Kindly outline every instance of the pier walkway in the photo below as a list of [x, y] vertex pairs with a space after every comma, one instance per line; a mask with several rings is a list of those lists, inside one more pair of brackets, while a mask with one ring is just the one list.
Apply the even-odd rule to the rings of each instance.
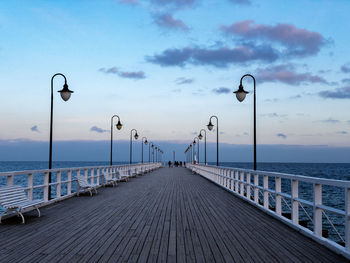
[[192, 175], [190, 171], [184, 168], [162, 168], [144, 176], [135, 178], [127, 183], [120, 183], [118, 187], [100, 188], [98, 194], [92, 197], [85, 195], [68, 199], [42, 209], [42, 217], [37, 218], [35, 212], [26, 213], [26, 224], [20, 224], [20, 218], [5, 219], [0, 228], [0, 262], [155, 262], [347, 262], [344, 258], [292, 229], [198, 175]]

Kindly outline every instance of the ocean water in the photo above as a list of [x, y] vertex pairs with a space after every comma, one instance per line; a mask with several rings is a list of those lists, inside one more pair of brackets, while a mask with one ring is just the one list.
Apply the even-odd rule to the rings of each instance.
[[[341, 180], [346, 180], [350, 181], [350, 164], [344, 163], [258, 163], [258, 170], [277, 172], [330, 179]], [[323, 227], [327, 232], [329, 238], [339, 243], [343, 242], [345, 229], [344, 222], [344, 217], [326, 212], [323, 216]], [[345, 206], [344, 190], [338, 187], [324, 186], [322, 192], [323, 204], [343, 210]], [[0, 172], [44, 169], [48, 169], [48, 162], [0, 162]], [[101, 166], [108, 165], [108, 162], [68, 162], [53, 162], [53, 168], [83, 167], [94, 166]], [[299, 208], [299, 215], [300, 219], [306, 222], [308, 228], [312, 230], [313, 226], [312, 220], [313, 214], [313, 208], [305, 205]], [[301, 182], [299, 185], [299, 198], [313, 202], [313, 185]], [[240, 163], [226, 162], [219, 165], [229, 167], [250, 169], [254, 168], [252, 163]], [[291, 194], [291, 189], [290, 180], [286, 180], [282, 179], [282, 192]], [[282, 201], [283, 213], [290, 214], [291, 201], [287, 198]], [[15, 184], [26, 186], [27, 182], [26, 176], [15, 176]], [[39, 185], [43, 183], [43, 175], [34, 176], [34, 185]], [[38, 189], [33, 192], [35, 198], [42, 198], [43, 194], [42, 189]], [[269, 188], [274, 190], [274, 181], [271, 177], [269, 181]], [[271, 195], [269, 200], [272, 207], [275, 206], [274, 195]], [[6, 185], [6, 178], [0, 178], [0, 185]], [[66, 192], [66, 187], [62, 184], [62, 194]], [[66, 179], [66, 174], [62, 172], [62, 181]], [[76, 186], [72, 183], [72, 189], [74, 190]], [[262, 178], [260, 178], [260, 185], [262, 185]], [[55, 180], [55, 175], [53, 175], [53, 183]], [[55, 195], [55, 190], [53, 187], [53, 195]], [[116, 164], [126, 164], [125, 163], [113, 163]], [[215, 165], [215, 163], [208, 163], [211, 165]], [[262, 192], [259, 197], [262, 199]]]

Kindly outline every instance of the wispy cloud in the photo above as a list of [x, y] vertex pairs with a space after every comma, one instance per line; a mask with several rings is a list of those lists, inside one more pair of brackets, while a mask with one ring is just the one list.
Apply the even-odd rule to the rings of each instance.
[[342, 83], [349, 84], [350, 84], [350, 78], [344, 78], [343, 80], [342, 78]]
[[92, 126], [90, 129], [91, 132], [103, 133], [108, 132], [110, 131], [103, 129], [96, 126]]
[[295, 72], [295, 66], [291, 64], [285, 64], [281, 65], [273, 66], [262, 69], [261, 68], [257, 70], [257, 77], [260, 82], [281, 82], [290, 85], [298, 85], [308, 83], [312, 83], [329, 84], [325, 79], [317, 75], [312, 75], [310, 72], [300, 73]]
[[231, 91], [229, 88], [225, 87], [218, 87], [220, 88], [216, 88], [212, 89], [212, 92], [219, 95], [222, 94], [227, 94], [231, 92]]
[[99, 71], [104, 73], [107, 74], [115, 74], [122, 78], [127, 78], [137, 80], [146, 78], [145, 73], [142, 71], [121, 71], [116, 67], [113, 67], [109, 68], [100, 68]]
[[328, 90], [319, 92], [318, 95], [323, 98], [334, 99], [350, 99], [350, 86], [346, 86], [348, 87], [339, 88], [334, 90]]
[[37, 125], [35, 125], [29, 129], [33, 132], [41, 133], [40, 132]]
[[192, 84], [194, 81], [195, 80], [191, 78], [187, 78], [181, 77], [182, 78], [177, 78], [175, 81], [175, 82], [177, 85]]
[[298, 28], [291, 24], [285, 24], [281, 23], [274, 25], [257, 24], [252, 20], [240, 21], [229, 26], [221, 26], [222, 31], [229, 35], [239, 36], [247, 40], [259, 41], [263, 40], [277, 43], [285, 47], [283, 53], [288, 56], [299, 56], [303, 57], [317, 54], [323, 46], [329, 42], [319, 33], [310, 31], [302, 28]]
[[245, 5], [250, 5], [251, 3], [251, 1], [249, 0], [230, 0], [228, 1], [234, 4]]
[[187, 25], [181, 20], [179, 19], [175, 19], [171, 14], [167, 13], [166, 14], [156, 15], [154, 17], [154, 22], [160, 27], [167, 29], [173, 30], [177, 30], [188, 31], [189, 29]]
[[282, 138], [282, 139], [286, 139], [287, 137], [288, 136], [282, 133], [279, 133], [275, 136]]
[[274, 113], [263, 114], [259, 115], [263, 117], [276, 118], [284, 118], [288, 116], [287, 114], [279, 114], [274, 112]]
[[344, 73], [350, 73], [350, 63], [347, 63], [341, 66], [341, 71]]
[[178, 8], [183, 8], [192, 6], [197, 0], [150, 0], [150, 2], [156, 5], [163, 7], [165, 6], [166, 7]]
[[139, 4], [138, 0], [119, 0], [119, 3], [131, 5], [138, 5]]
[[340, 123], [340, 121], [336, 119], [331, 118], [327, 118], [329, 119], [321, 120], [320, 122], [332, 124]]
[[346, 131], [338, 131], [337, 134], [345, 135], [349, 133]]

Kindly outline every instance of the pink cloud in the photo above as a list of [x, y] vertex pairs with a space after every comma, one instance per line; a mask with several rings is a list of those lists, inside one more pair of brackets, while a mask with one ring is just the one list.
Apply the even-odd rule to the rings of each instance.
[[247, 40], [268, 40], [272, 42], [276, 42], [288, 48], [285, 52], [289, 55], [302, 56], [314, 55], [318, 53], [322, 47], [328, 42], [320, 33], [311, 31], [297, 27], [291, 24], [279, 24], [273, 25], [255, 24], [253, 20], [240, 21], [229, 26], [221, 26], [221, 30], [227, 34], [239, 36]]
[[155, 16], [155, 22], [158, 26], [169, 29], [178, 29], [186, 31], [190, 30], [189, 29], [185, 23], [182, 20], [176, 19], [170, 14], [162, 14], [164, 15]]

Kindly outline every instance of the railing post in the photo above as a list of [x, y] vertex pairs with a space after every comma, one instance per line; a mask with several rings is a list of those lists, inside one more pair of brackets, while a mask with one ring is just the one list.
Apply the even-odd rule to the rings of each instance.
[[7, 175], [7, 184], [8, 186], [12, 186], [14, 182], [14, 176], [13, 175], [9, 175], [8, 177]]
[[239, 193], [239, 172], [237, 171], [235, 171], [235, 192], [238, 193]]
[[97, 173], [96, 171], [97, 175], [96, 174], [97, 178], [96, 181], [99, 186], [100, 182], [100, 168], [97, 168]]
[[292, 194], [292, 213], [291, 218], [292, 216], [292, 222], [295, 224], [299, 224], [299, 205], [297, 200], [294, 199], [298, 198], [298, 181], [296, 180], [291, 180]]
[[57, 174], [57, 178], [56, 193], [56, 198], [62, 197], [61, 196], [61, 171], [58, 171]]
[[95, 180], [94, 175], [94, 168], [91, 168], [90, 171], [91, 181], [90, 182], [94, 184]]
[[87, 181], [88, 181], [88, 169], [85, 168], [84, 171], [84, 175]]
[[234, 171], [232, 170], [230, 170], [230, 190], [234, 191]]
[[[80, 187], [78, 183], [76, 183], [76, 193], [79, 193], [80, 191]], [[79, 168], [76, 172], [77, 177], [79, 174], [80, 176], [80, 170]]]
[[322, 236], [322, 209], [321, 209], [316, 206], [321, 205], [322, 205], [322, 185], [320, 184], [314, 184], [314, 207], [313, 205], [314, 210], [313, 217], [314, 217], [313, 221], [314, 225], [314, 234], [317, 236]]
[[241, 180], [240, 185], [240, 193], [243, 197], [244, 195], [244, 173], [242, 170], [240, 173], [240, 182]]
[[280, 215], [282, 214], [282, 207], [281, 203], [282, 199], [281, 195], [278, 193], [281, 193], [281, 178], [279, 177], [275, 177], [275, 190], [276, 194], [275, 198], [276, 212], [279, 216]]
[[33, 200], [33, 174], [31, 173], [29, 174], [28, 175], [28, 189], [27, 193], [28, 197], [29, 200]]
[[44, 195], [43, 197], [45, 202], [47, 202], [49, 199], [49, 195], [48, 197], [49, 191], [49, 184], [48, 186], [49, 178], [49, 174], [50, 173], [46, 172], [44, 174], [44, 190], [43, 195]]
[[259, 176], [258, 174], [254, 174], [254, 202], [258, 204], [259, 202], [259, 189], [258, 187], [259, 183]]
[[246, 197], [250, 200], [251, 198], [251, 189], [250, 184], [251, 180], [250, 173], [247, 173], [246, 176], [246, 194], [247, 192]]
[[350, 250], [350, 188], [346, 188], [345, 191], [345, 244], [346, 242], [345, 246], [346, 250]]
[[263, 177], [263, 189], [264, 187], [263, 194], [263, 199], [264, 207], [265, 209], [269, 209], [269, 200], [268, 183], [268, 177], [269, 176], [265, 175]]
[[67, 195], [70, 195], [71, 194], [72, 184], [72, 172], [70, 169], [67, 174], [67, 178], [68, 182], [67, 187]]

